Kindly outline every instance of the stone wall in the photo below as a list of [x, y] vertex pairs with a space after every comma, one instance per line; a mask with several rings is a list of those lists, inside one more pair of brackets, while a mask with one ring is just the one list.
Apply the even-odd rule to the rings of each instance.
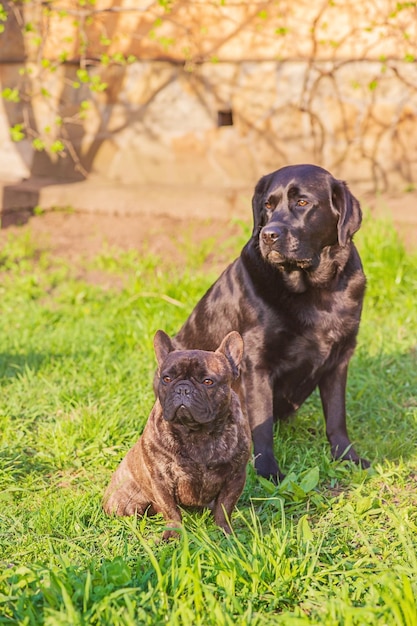
[[[399, 190], [412, 187], [417, 182], [417, 18], [415, 2], [401, 4], [384, 0], [312, 2], [240, 2], [210, 3], [193, 0], [173, 2], [168, 13], [159, 2], [135, 2], [136, 11], [126, 10], [133, 3], [96, 1], [94, 8], [81, 14], [75, 2], [67, 2], [68, 13], [42, 15], [41, 4], [33, 1], [23, 18], [43, 27], [42, 51], [29, 33], [22, 37], [18, 22], [9, 19], [5, 33], [0, 36], [0, 79], [3, 89], [19, 85], [32, 95], [19, 103], [4, 101], [0, 124], [0, 177], [47, 176], [69, 178], [75, 173], [71, 150], [81, 159], [84, 173], [92, 172], [118, 182], [241, 188], [265, 173], [288, 163], [313, 162], [330, 169], [335, 175], [366, 187]], [[64, 131], [66, 149], [59, 154], [34, 151], [33, 136], [41, 135], [46, 126], [51, 141]], [[21, 143], [10, 142], [7, 128], [23, 121], [31, 129]], [[88, 69], [89, 81], [74, 88], [80, 66]], [[115, 62], [120, 54], [137, 57], [133, 62]], [[94, 76], [109, 87], [94, 92]], [[92, 105], [80, 115], [80, 104], [88, 100]], [[58, 115], [63, 122], [55, 127], [50, 120]], [[105, 53], [109, 62], [92, 62]]]

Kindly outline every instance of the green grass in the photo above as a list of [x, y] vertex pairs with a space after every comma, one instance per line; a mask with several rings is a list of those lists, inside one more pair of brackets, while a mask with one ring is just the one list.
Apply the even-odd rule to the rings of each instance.
[[[111, 289], [80, 281], [71, 267], [42, 255], [29, 235], [16, 238], [0, 251], [0, 384], [0, 624], [76, 625], [81, 624], [211, 626], [282, 624], [368, 625], [373, 624], [416, 626], [417, 615], [417, 258], [405, 253], [388, 224], [367, 218], [357, 238], [369, 281], [358, 347], [350, 368], [348, 399], [350, 435], [360, 453], [373, 462], [369, 472], [330, 460], [318, 395], [314, 395], [291, 421], [280, 425], [276, 438], [276, 455], [288, 478], [278, 487], [257, 477], [250, 465], [246, 487], [233, 518], [234, 534], [228, 539], [215, 527], [209, 515], [185, 514], [181, 540], [166, 544], [158, 542], [164, 527], [163, 518], [109, 519], [101, 511], [101, 497], [112, 471], [142, 430], [153, 402], [152, 379], [155, 366], [151, 340], [158, 327], [174, 334], [215, 276], [205, 260], [216, 260], [214, 240], [194, 251], [190, 242], [185, 270], [175, 268], [153, 257], [108, 250], [94, 261], [94, 267], [125, 286]], [[250, 227], [236, 224], [236, 240], [228, 242], [230, 259], [236, 257]]]

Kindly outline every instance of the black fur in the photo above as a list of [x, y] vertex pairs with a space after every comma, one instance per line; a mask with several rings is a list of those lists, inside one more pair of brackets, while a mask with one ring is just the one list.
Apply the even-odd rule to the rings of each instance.
[[365, 288], [365, 278], [358, 253], [351, 238], [361, 225], [361, 207], [343, 181], [337, 181], [328, 171], [313, 165], [297, 165], [285, 167], [262, 178], [256, 186], [253, 198], [254, 230], [239, 258], [230, 265], [200, 301], [175, 338], [175, 345], [187, 349], [213, 350], [230, 330], [237, 330], [244, 339], [244, 358], [241, 365], [240, 396], [243, 408], [247, 411], [252, 431], [256, 469], [263, 476], [277, 478], [280, 474], [273, 450], [273, 422], [294, 413], [318, 385], [326, 423], [326, 431], [333, 456], [369, 466], [367, 461], [359, 458], [349, 439], [346, 424], [345, 394], [348, 364], [354, 350]]

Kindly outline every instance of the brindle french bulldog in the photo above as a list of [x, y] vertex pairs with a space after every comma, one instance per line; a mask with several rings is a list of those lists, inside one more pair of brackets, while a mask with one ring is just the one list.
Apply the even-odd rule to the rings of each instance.
[[231, 532], [229, 521], [233, 509], [244, 487], [246, 475], [246, 466], [250, 456], [251, 438], [248, 420], [243, 414], [237, 394], [232, 390], [232, 383], [239, 377], [239, 367], [243, 354], [243, 341], [239, 333], [232, 331], [223, 340], [215, 352], [196, 350], [176, 350], [169, 336], [160, 329], [155, 335], [154, 344], [158, 365], [157, 398], [142, 435], [114, 472], [104, 497], [104, 509], [106, 513], [122, 516], [162, 513], [170, 527], [163, 534], [164, 540], [177, 536], [176, 528], [181, 526], [180, 507], [208, 508], [212, 510], [215, 522], [227, 533]]

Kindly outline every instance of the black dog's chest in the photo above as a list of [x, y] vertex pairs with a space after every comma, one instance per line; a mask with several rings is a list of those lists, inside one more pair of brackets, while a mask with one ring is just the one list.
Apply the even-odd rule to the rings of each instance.
[[282, 419], [295, 412], [310, 395], [318, 385], [321, 377], [332, 365], [334, 361], [332, 356], [336, 351], [335, 346], [326, 346], [322, 345], [316, 351], [306, 348], [305, 337], [298, 342], [293, 343], [288, 351], [289, 359], [277, 365], [276, 369], [272, 371], [273, 411], [275, 419]]
[[353, 346], [360, 310], [357, 304], [353, 304], [347, 296], [340, 294], [329, 299], [321, 306], [304, 303], [302, 307], [280, 312], [271, 323], [270, 331], [265, 334], [270, 337], [264, 350], [265, 368], [271, 372], [271, 380], [273, 392], [274, 418], [279, 419], [284, 418], [296, 411], [317, 386], [322, 376], [337, 364], [341, 355], [349, 345]]
[[341, 297], [339, 303], [335, 297], [325, 302], [325, 306], [318, 306], [316, 302], [311, 303], [305, 300], [299, 304], [290, 306], [285, 302], [279, 310], [271, 308], [265, 332], [265, 346], [266, 358], [272, 366], [280, 367], [283, 371], [296, 368], [300, 362], [309, 361], [313, 367], [327, 359], [332, 349], [339, 344], [343, 343], [355, 332], [360, 311], [357, 305], [352, 306], [346, 298]]

